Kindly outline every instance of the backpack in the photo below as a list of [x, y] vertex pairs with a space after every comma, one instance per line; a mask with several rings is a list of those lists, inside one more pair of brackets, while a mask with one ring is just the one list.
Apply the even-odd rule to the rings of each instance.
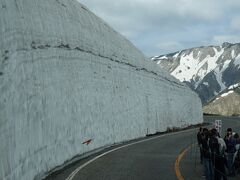
[[215, 154], [220, 155], [220, 149], [219, 151], [220, 147], [220, 146], [217, 138], [215, 137], [211, 137], [213, 138], [210, 138], [209, 142], [209, 146], [212, 154]]

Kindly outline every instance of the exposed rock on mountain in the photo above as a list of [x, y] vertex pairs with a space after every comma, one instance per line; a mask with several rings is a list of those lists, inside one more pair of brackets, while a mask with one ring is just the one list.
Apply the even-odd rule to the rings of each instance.
[[164, 131], [169, 127], [181, 127], [202, 122], [202, 115], [201, 102], [197, 95], [182, 83], [157, 67], [152, 63], [147, 62], [143, 54], [127, 40], [111, 28], [103, 21], [92, 13], [84, 6], [74, 0], [0, 0], [0, 134], [1, 143], [0, 148], [0, 179], [11, 180], [22, 180], [41, 179], [45, 173], [78, 155], [115, 143], [126, 141], [158, 132]]
[[229, 87], [229, 88], [219, 95], [213, 100], [208, 103], [203, 109], [205, 114], [214, 114], [227, 116], [240, 115], [240, 83]]
[[200, 47], [184, 50], [170, 54], [158, 56], [153, 57], [152, 60], [158, 64], [164, 69], [170, 72], [170, 73], [181, 81], [184, 82], [195, 91], [198, 93], [203, 103], [205, 103], [209, 101], [221, 92], [228, 88], [231, 85], [239, 82], [240, 78], [240, 43], [237, 44], [223, 43], [222, 46], [212, 46]]

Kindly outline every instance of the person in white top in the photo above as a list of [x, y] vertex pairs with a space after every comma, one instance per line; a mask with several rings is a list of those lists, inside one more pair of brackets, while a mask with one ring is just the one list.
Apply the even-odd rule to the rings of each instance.
[[222, 138], [218, 136], [216, 137], [220, 146], [219, 147], [219, 152], [223, 152], [224, 153], [226, 149], [226, 144], [223, 138]]

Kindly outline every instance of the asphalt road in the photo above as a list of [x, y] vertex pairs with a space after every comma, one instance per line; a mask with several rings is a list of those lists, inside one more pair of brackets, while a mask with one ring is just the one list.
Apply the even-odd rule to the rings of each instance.
[[[80, 170], [73, 178], [73, 180], [172, 180], [177, 179], [175, 173], [174, 165], [177, 157], [181, 151], [190, 145], [195, 143], [197, 130], [196, 129], [192, 129], [175, 133], [171, 133], [153, 137], [153, 139], [143, 142], [122, 148], [107, 154], [95, 160]], [[201, 169], [199, 166], [197, 148], [193, 147], [183, 159], [180, 164], [182, 176], [186, 179], [201, 179]], [[98, 155], [93, 155], [69, 166], [63, 170], [58, 172], [47, 178], [49, 180], [51, 179], [64, 180], [77, 168], [97, 156]], [[216, 119], [221, 119], [223, 122], [223, 133], [226, 128], [232, 127], [235, 132], [240, 132], [240, 118], [209, 117], [205, 117], [205, 121], [212, 123]]]

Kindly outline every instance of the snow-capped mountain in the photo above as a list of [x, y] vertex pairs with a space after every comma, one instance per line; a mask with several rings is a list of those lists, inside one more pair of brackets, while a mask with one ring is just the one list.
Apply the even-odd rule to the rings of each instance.
[[227, 89], [221, 93], [213, 100], [206, 104], [203, 109], [204, 113], [209, 114], [215, 114], [229, 116], [236, 115], [234, 116], [239, 116], [240, 114], [240, 83], [239, 83], [231, 86]]
[[156, 56], [151, 58], [154, 61], [161, 67], [169, 72], [181, 81], [187, 84], [194, 90], [198, 93], [203, 103], [207, 102], [223, 91], [230, 86], [240, 81], [240, 43], [234, 44], [228, 43], [224, 43], [220, 46], [205, 46], [183, 50], [181, 51], [165, 55]]

